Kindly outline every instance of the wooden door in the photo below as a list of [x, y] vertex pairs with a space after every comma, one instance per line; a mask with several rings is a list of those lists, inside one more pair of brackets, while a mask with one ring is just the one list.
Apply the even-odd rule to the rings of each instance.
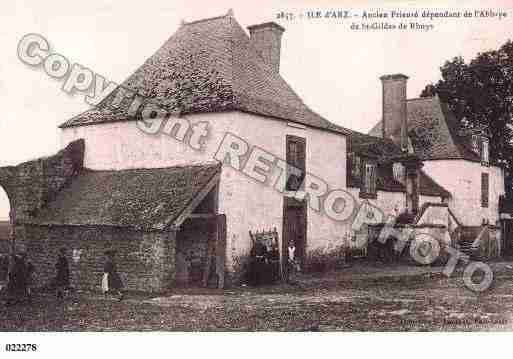
[[503, 246], [502, 250], [504, 255], [509, 256], [513, 255], [513, 220], [511, 219], [503, 219], [502, 221], [501, 219], [502, 229], [502, 240]]
[[299, 201], [292, 198], [285, 198], [284, 201], [283, 235], [283, 241], [282, 252], [283, 256], [282, 261], [286, 263], [288, 256], [288, 246], [290, 241], [293, 241], [296, 249], [295, 252], [295, 257], [301, 265], [304, 262], [306, 253], [306, 241], [307, 237], [306, 216], [306, 203], [303, 201]]

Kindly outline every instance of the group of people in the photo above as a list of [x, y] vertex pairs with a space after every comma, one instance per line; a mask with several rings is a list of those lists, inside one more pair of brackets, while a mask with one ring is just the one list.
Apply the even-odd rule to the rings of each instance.
[[[35, 266], [28, 260], [26, 251], [21, 251], [11, 255], [8, 271], [6, 291], [7, 297], [6, 306], [24, 302], [31, 302], [32, 298], [32, 293], [33, 275], [35, 271]], [[117, 272], [116, 265], [114, 260], [115, 254], [114, 249], [105, 251], [106, 259], [104, 266], [104, 272], [101, 281], [101, 288], [105, 296], [112, 294], [116, 296], [119, 300], [123, 299], [122, 289], [123, 284], [120, 277]], [[64, 299], [66, 293], [70, 288], [70, 271], [65, 248], [60, 248], [58, 256], [55, 265], [55, 275], [49, 284], [49, 288], [55, 291], [56, 299]]]
[[[12, 305], [27, 301], [31, 303], [32, 295], [33, 275], [35, 271], [34, 265], [28, 260], [26, 251], [21, 251], [11, 255], [11, 260], [9, 264], [6, 292], [7, 296], [6, 306]], [[64, 291], [69, 288], [70, 280], [70, 275], [68, 263], [65, 254], [65, 249], [61, 248], [55, 266], [56, 270], [56, 274], [49, 286], [55, 289], [57, 298], [64, 299]]]
[[[250, 261], [248, 275], [248, 280], [249, 284], [254, 286], [270, 284], [280, 279], [280, 254], [276, 240], [266, 244], [256, 240], [250, 253]], [[295, 246], [293, 241], [289, 241], [287, 248], [287, 259], [284, 268], [284, 280], [290, 283], [294, 282], [294, 277], [300, 270], [298, 262], [295, 253]]]
[[280, 256], [277, 244], [273, 242], [265, 245], [262, 241], [256, 241], [250, 253], [250, 259], [248, 275], [248, 280], [249, 284], [255, 286], [273, 283], [274, 282], [279, 279], [280, 273]]
[[8, 270], [7, 293], [7, 298], [6, 305], [15, 304], [24, 300], [30, 301], [32, 293], [31, 292], [32, 277], [34, 270], [33, 264], [27, 260], [26, 252], [21, 252], [21, 253], [12, 255]]

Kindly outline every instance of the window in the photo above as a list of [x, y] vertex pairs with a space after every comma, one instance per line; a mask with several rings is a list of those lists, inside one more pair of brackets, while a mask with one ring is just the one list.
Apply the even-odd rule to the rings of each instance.
[[363, 168], [363, 174], [362, 187], [360, 192], [361, 196], [363, 194], [364, 197], [376, 197], [376, 164], [372, 162], [365, 162]]
[[481, 178], [481, 206], [484, 208], [488, 207], [489, 201], [489, 174], [487, 173], [482, 173]]
[[306, 140], [300, 137], [289, 135], [286, 136], [286, 161], [288, 165], [287, 168], [287, 176], [286, 191], [297, 191], [301, 189], [306, 170]]
[[393, 163], [393, 175], [394, 179], [404, 184], [405, 182], [405, 169], [402, 163], [396, 162], [397, 163]]
[[481, 160], [482, 164], [487, 165], [489, 164], [489, 142], [488, 138], [484, 137], [482, 138], [481, 155]]
[[355, 155], [352, 158], [352, 167], [351, 165], [352, 176], [355, 178], [360, 178], [361, 174], [361, 159], [359, 156]]
[[473, 134], [472, 137], [472, 151], [478, 154], [480, 153], [479, 142], [479, 136], [475, 134]]

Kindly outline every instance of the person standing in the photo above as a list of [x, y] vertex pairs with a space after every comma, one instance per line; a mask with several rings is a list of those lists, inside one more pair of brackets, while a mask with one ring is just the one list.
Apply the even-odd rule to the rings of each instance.
[[12, 254], [12, 265], [9, 271], [7, 288], [8, 298], [6, 305], [11, 305], [19, 303], [26, 295], [26, 271], [23, 256], [20, 255]]
[[123, 294], [122, 292], [123, 284], [117, 270], [115, 262], [115, 253], [114, 249], [105, 251], [106, 259], [104, 266], [104, 274], [102, 280], [102, 289], [105, 295], [111, 293], [117, 295], [120, 302], [123, 298]]
[[56, 269], [55, 288], [56, 286], [56, 295], [58, 299], [63, 299], [64, 297], [65, 290], [69, 288], [70, 280], [69, 265], [66, 256], [66, 251], [64, 247], [59, 250], [59, 256], [55, 265]]
[[27, 258], [27, 254], [28, 253], [24, 252], [21, 255], [23, 260], [24, 266], [24, 270], [25, 284], [26, 288], [25, 290], [25, 294], [29, 302], [31, 302], [32, 298], [32, 288], [33, 280], [34, 266]]
[[296, 260], [295, 253], [296, 249], [294, 241], [290, 240], [288, 245], [287, 252], [288, 256], [287, 261], [287, 277], [286, 275], [287, 282], [293, 284], [294, 282], [294, 278], [296, 273], [299, 272], [299, 266]]
[[278, 247], [276, 240], [272, 240], [268, 254], [269, 261], [271, 268], [271, 280], [272, 282], [276, 282], [279, 278], [280, 266], [280, 255]]

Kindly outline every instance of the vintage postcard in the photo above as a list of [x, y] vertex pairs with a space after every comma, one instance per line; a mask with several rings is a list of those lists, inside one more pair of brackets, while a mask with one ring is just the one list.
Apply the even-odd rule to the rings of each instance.
[[95, 0], [71, 2], [33, 0], [0, 4], [0, 105], [0, 322], [2, 358], [16, 352], [42, 353], [46, 340], [13, 335], [22, 332], [183, 332], [301, 332], [512, 331], [513, 325], [513, 2], [509, 1], [384, 1], [314, 0], [253, 2], [157, 0], [138, 2]]

